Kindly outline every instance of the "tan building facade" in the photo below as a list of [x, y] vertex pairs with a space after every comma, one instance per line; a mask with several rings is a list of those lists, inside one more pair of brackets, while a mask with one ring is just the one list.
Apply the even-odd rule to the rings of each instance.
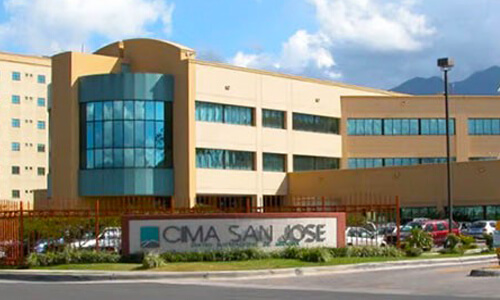
[[48, 116], [47, 111], [48, 101], [48, 88], [51, 81], [51, 58], [4, 53], [0, 53], [0, 97], [2, 104], [0, 111], [0, 116], [3, 123], [0, 127], [0, 199], [20, 201], [27, 203], [33, 202], [34, 190], [47, 189], [48, 157]]
[[[414, 96], [197, 60], [195, 50], [169, 42], [147, 39], [135, 39], [111, 44], [91, 54], [69, 52], [56, 55], [52, 60], [52, 103], [50, 107], [51, 147], [48, 200], [51, 207], [67, 208], [91, 205], [98, 198], [101, 204], [118, 205], [126, 198], [141, 203], [149, 202], [162, 207], [192, 207], [197, 205], [242, 206], [290, 205], [290, 199], [296, 196], [328, 197], [331, 201], [346, 204], [354, 199], [350, 196], [367, 194], [394, 199], [398, 195], [403, 206], [436, 213], [444, 209], [444, 189], [445, 135], [444, 102], [441, 96]], [[500, 146], [500, 103], [498, 97], [472, 97], [452, 96], [451, 104], [452, 157], [459, 163], [453, 165], [457, 205], [481, 207], [482, 215], [495, 214], [500, 202], [495, 184], [500, 168], [498, 162], [480, 161], [497, 159]]]
[[[177, 207], [193, 206], [211, 197], [224, 197], [230, 201], [240, 201], [242, 197], [250, 198], [253, 205], [262, 205], [266, 196], [286, 196], [288, 189], [287, 172], [315, 169], [338, 168], [342, 152], [342, 139], [340, 134], [341, 96], [351, 95], [382, 96], [401, 95], [385, 91], [248, 69], [196, 60], [194, 51], [180, 45], [156, 40], [136, 39], [111, 44], [91, 54], [63, 53], [53, 57], [53, 102], [50, 110], [52, 131], [51, 166], [49, 198], [63, 206], [70, 207], [94, 198], [152, 197], [174, 203]], [[163, 141], [160, 146], [148, 143], [149, 125], [154, 123], [158, 126], [165, 126], [165, 131], [157, 134]], [[158, 112], [148, 117], [147, 106], [165, 108], [165, 119], [157, 119]], [[127, 105], [134, 106], [134, 117], [129, 119], [121, 109]], [[118, 110], [119, 114], [101, 115], [101, 106], [106, 110], [107, 105]], [[127, 133], [134, 131], [134, 143], [127, 143]], [[142, 105], [146, 105], [146, 116], [135, 113], [142, 110]], [[133, 121], [133, 128], [129, 127], [127, 119]], [[101, 140], [108, 133], [110, 138]], [[128, 90], [127, 85], [135, 86]]]

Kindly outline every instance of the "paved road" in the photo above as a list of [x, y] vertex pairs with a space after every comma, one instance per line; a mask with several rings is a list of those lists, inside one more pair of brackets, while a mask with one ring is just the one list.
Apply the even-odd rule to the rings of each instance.
[[371, 272], [282, 278], [268, 278], [249, 280], [204, 281], [200, 282], [184, 281], [141, 282], [77, 283], [36, 283], [0, 282], [0, 300], [53, 300], [57, 299], [80, 300], [95, 299], [118, 300], [146, 299], [151, 300], [168, 299], [185, 300], [198, 299], [202, 300], [251, 299], [272, 299], [301, 300], [332, 299], [339, 300], [361, 299], [365, 300], [400, 299], [410, 300], [417, 299], [483, 299], [500, 298], [500, 278], [471, 278], [466, 276], [472, 267], [453, 267]]

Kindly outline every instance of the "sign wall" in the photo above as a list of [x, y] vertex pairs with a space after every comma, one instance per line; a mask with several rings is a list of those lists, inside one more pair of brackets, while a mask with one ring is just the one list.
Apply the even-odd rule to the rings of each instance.
[[257, 247], [270, 250], [288, 246], [309, 247], [342, 247], [345, 243], [345, 215], [341, 213], [325, 213], [267, 214], [228, 214], [206, 215], [172, 215], [159, 217], [153, 216], [148, 218], [142, 217], [124, 217], [124, 231], [123, 248], [125, 253], [133, 253], [154, 251], [162, 253], [170, 251], [181, 252], [207, 251], [228, 248], [250, 248]]

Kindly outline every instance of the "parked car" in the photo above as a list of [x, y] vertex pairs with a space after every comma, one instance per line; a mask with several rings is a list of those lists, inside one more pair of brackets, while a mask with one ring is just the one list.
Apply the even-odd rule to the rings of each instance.
[[482, 239], [484, 234], [492, 235], [496, 229], [495, 230], [497, 221], [491, 220], [479, 220], [481, 221], [476, 221], [472, 223], [468, 231], [467, 230], [464, 234], [471, 236], [478, 239]]
[[[449, 232], [448, 220], [423, 220], [421, 221], [414, 221], [410, 222], [404, 226], [401, 230], [401, 240], [403, 241], [411, 235], [411, 231], [416, 228], [421, 229], [431, 234], [435, 245], [443, 245]], [[458, 223], [454, 222], [452, 228], [452, 233], [459, 235], [460, 233], [459, 227]]]
[[459, 223], [459, 228], [461, 233], [466, 235], [469, 230], [472, 224], [471, 222], [459, 222], [458, 225]]
[[377, 234], [366, 229], [362, 227], [348, 227], [346, 230], [346, 246], [369, 246], [367, 245], [375, 246], [386, 246], [387, 244], [382, 235], [377, 235]]
[[[100, 233], [98, 237], [99, 243], [99, 248], [102, 250], [107, 250], [111, 251], [120, 252], [121, 250], [121, 228], [117, 227], [107, 227]], [[86, 249], [90, 250], [96, 248], [96, 239], [90, 237], [83, 240], [76, 241], [71, 244], [71, 247], [77, 249]]]
[[42, 239], [37, 241], [34, 247], [34, 251], [37, 253], [44, 253], [48, 251], [49, 250], [62, 250], [65, 245], [65, 241], [62, 237], [58, 239]]

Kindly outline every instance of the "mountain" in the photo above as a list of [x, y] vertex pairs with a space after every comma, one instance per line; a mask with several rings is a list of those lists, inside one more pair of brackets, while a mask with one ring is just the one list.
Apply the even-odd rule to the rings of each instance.
[[[450, 91], [452, 94], [467, 95], [500, 95], [498, 91], [500, 86], [500, 66], [494, 66], [485, 70], [476, 72], [464, 80], [450, 83]], [[427, 78], [415, 77], [390, 90], [392, 91], [418, 95], [428, 95], [442, 93], [443, 91], [443, 80], [438, 77], [433, 77]]]

